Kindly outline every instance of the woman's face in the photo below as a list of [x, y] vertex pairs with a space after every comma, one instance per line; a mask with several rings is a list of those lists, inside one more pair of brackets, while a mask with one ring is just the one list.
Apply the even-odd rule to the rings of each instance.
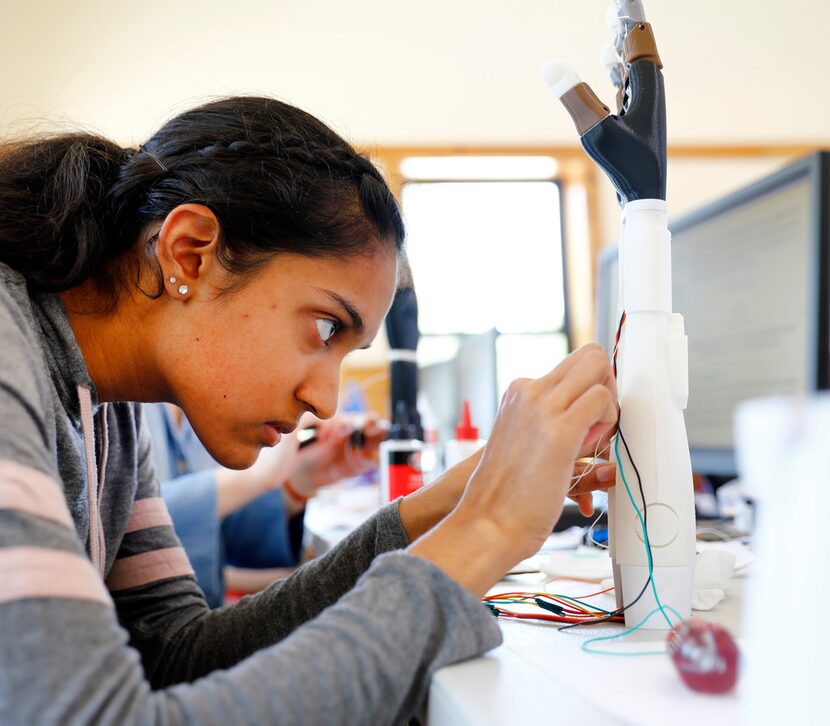
[[165, 327], [164, 372], [174, 399], [184, 410], [198, 436], [215, 459], [227, 467], [240, 468], [253, 464], [262, 446], [273, 446], [281, 434], [293, 429], [302, 413], [309, 411], [324, 419], [336, 413], [341, 363], [350, 351], [368, 346], [375, 337], [391, 303], [396, 286], [396, 258], [394, 252], [379, 248], [373, 255], [344, 258], [313, 258], [292, 254], [280, 254], [256, 272], [237, 290], [216, 295], [232, 278], [217, 264], [210, 265], [184, 305], [179, 305]]

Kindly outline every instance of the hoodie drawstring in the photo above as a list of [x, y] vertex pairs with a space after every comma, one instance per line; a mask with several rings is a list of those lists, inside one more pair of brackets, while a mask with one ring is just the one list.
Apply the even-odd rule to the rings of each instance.
[[103, 579], [106, 562], [106, 546], [100, 509], [104, 486], [108, 447], [108, 437], [106, 411], [106, 404], [101, 405], [102, 435], [102, 447], [100, 472], [97, 466], [91, 395], [89, 388], [78, 385], [78, 392], [84, 441], [87, 473], [87, 482], [89, 509], [89, 537], [90, 555], [93, 565]]

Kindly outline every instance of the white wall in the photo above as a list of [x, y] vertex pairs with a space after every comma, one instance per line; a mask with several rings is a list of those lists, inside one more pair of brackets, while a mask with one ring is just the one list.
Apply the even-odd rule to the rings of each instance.
[[[568, 61], [610, 102], [612, 95], [598, 61], [599, 47], [609, 39], [603, 18], [607, 0], [353, 0], [222, 0], [106, 0], [4, 0], [0, 48], [0, 121], [7, 127], [34, 116], [66, 117], [95, 127], [123, 141], [142, 140], [165, 117], [210, 95], [246, 92], [270, 93], [306, 107], [361, 143], [571, 143], [574, 139], [570, 122], [539, 82], [539, 67], [554, 55]], [[830, 4], [817, 0], [792, 0], [785, 4], [768, 0], [645, 0], [666, 67], [672, 142], [820, 141], [830, 139], [830, 95], [828, 91]]]

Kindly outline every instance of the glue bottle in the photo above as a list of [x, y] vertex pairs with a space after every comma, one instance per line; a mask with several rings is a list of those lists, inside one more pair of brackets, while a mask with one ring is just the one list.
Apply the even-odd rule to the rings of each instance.
[[416, 425], [411, 422], [407, 405], [404, 400], [397, 400], [394, 417], [388, 439], [379, 446], [381, 481], [381, 505], [416, 491], [423, 485], [423, 478], [420, 459], [424, 443], [417, 439]]
[[487, 441], [478, 438], [478, 428], [472, 424], [469, 401], [465, 400], [463, 404], [462, 418], [455, 428], [455, 438], [448, 441], [445, 446], [445, 465], [447, 469], [459, 463], [480, 449]]

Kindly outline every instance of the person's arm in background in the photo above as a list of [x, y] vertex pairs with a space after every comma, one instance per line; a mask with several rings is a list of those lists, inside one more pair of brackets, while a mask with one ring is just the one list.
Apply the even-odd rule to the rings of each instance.
[[[220, 466], [212, 472], [216, 483], [216, 515], [220, 520], [235, 512], [259, 497], [281, 487], [287, 476], [290, 460], [289, 452], [279, 451], [279, 446], [273, 449], [265, 449], [251, 468], [238, 471]], [[296, 513], [287, 509], [288, 516]]]
[[[291, 467], [290, 485], [261, 496], [224, 519], [221, 528], [226, 565], [224, 569], [226, 588], [237, 593], [259, 592], [272, 581], [286, 577], [301, 559], [304, 530], [304, 514], [307, 501], [322, 487], [360, 473], [376, 461], [378, 445], [387, 433], [374, 415], [351, 419], [318, 422], [314, 443], [296, 449]], [[363, 431], [361, 446], [356, 448], [351, 441], [354, 429]], [[292, 446], [291, 436], [277, 447]], [[287, 522], [285, 526], [275, 525], [276, 520]]]
[[[217, 492], [217, 509], [220, 519], [225, 517], [256, 498], [282, 486], [286, 481], [290, 481], [290, 491], [284, 491], [285, 511], [290, 518], [304, 509], [306, 501], [315, 495], [319, 489], [342, 479], [356, 476], [377, 460], [377, 448], [387, 433], [374, 414], [357, 421], [338, 419], [317, 423], [316, 442], [301, 449], [296, 434], [284, 436], [280, 444], [270, 449], [264, 449], [252, 467], [239, 471], [219, 467], [215, 472]], [[363, 431], [363, 447], [357, 448], [351, 445], [351, 436], [356, 427]]]
[[[337, 418], [327, 421], [313, 420], [317, 430], [314, 443], [303, 447], [297, 445], [287, 476], [289, 486], [284, 489], [287, 512], [293, 513], [304, 507], [306, 502], [322, 488], [341, 480], [359, 475], [371, 466], [377, 464], [379, 444], [386, 438], [387, 430], [375, 413], [357, 417]], [[362, 431], [362, 443], [358, 448], [352, 444], [352, 435], [356, 430]]]

